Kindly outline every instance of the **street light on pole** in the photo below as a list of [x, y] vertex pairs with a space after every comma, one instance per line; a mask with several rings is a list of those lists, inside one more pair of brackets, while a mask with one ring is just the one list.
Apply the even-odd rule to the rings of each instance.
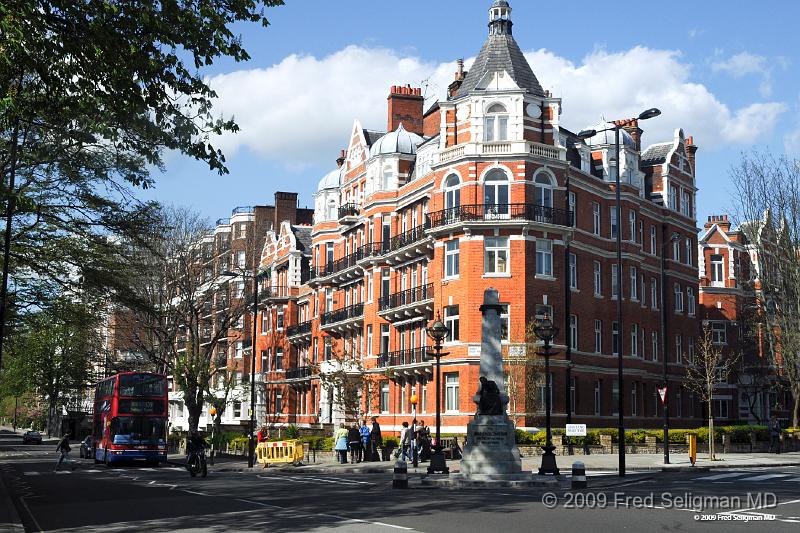
[[664, 464], [670, 464], [669, 453], [669, 408], [667, 400], [668, 388], [668, 353], [666, 300], [666, 249], [668, 244], [675, 242], [680, 239], [680, 234], [674, 232], [669, 239], [666, 239], [666, 224], [662, 228], [661, 263], [660, 272], [661, 292], [661, 329], [663, 352], [663, 382], [664, 392], [662, 401], [664, 424], [663, 429], [664, 451]]
[[535, 334], [542, 340], [544, 344], [542, 352], [536, 352], [541, 356], [545, 358], [546, 390], [545, 388], [546, 420], [546, 442], [539, 472], [540, 475], [552, 474], [556, 476], [560, 474], [559, 473], [554, 452], [555, 448], [552, 443], [551, 426], [551, 386], [550, 367], [549, 362], [552, 355], [551, 350], [551, 341], [557, 336], [559, 329], [552, 321], [546, 313], [543, 318], [536, 321], [533, 327]]
[[427, 328], [427, 333], [434, 342], [434, 355], [436, 359], [436, 443], [434, 448], [434, 452], [431, 457], [427, 472], [429, 474], [441, 473], [442, 474], [449, 474], [441, 444], [441, 410], [440, 406], [441, 398], [440, 367], [440, 357], [448, 353], [441, 353], [441, 346], [443, 341], [450, 331], [441, 320], [437, 311], [437, 317], [433, 324]]
[[[251, 277], [253, 281], [253, 297], [251, 317], [252, 323], [250, 385], [250, 413], [248, 443], [248, 468], [254, 467], [255, 435], [255, 379], [256, 349], [257, 327], [259, 281], [268, 275], [267, 271], [262, 272], [257, 271], [249, 275], [243, 272], [242, 276], [246, 278]], [[221, 275], [228, 276], [238, 277], [238, 274], [230, 271], [224, 271]]]
[[413, 409], [412, 428], [412, 464], [415, 469], [418, 465], [418, 452], [416, 444], [418, 440], [416, 436], [416, 428], [417, 418], [416, 420], [418, 398], [416, 394], [415, 394], [410, 397], [410, 401], [412, 405]]
[[616, 236], [617, 268], [617, 296], [618, 366], [618, 420], [619, 464], [618, 470], [620, 478], [625, 476], [625, 443], [624, 420], [624, 398], [625, 394], [623, 370], [623, 354], [624, 338], [622, 316], [622, 281], [623, 277], [622, 258], [622, 220], [620, 170], [620, 129], [637, 121], [653, 118], [662, 114], [658, 108], [651, 108], [644, 111], [635, 119], [628, 119], [617, 121], [607, 121], [612, 127], [601, 130], [583, 130], [577, 136], [584, 139], [592, 137], [599, 132], [614, 131], [615, 135], [615, 156], [616, 160], [615, 183], [615, 191], [617, 226]]

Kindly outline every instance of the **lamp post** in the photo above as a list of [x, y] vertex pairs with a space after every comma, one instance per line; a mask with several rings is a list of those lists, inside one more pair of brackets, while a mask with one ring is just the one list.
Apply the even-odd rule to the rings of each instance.
[[544, 475], [548, 474], [559, 475], [559, 471], [556, 463], [556, 459], [554, 453], [555, 448], [552, 443], [551, 426], [551, 381], [549, 360], [552, 355], [550, 342], [557, 336], [559, 329], [552, 321], [546, 313], [542, 319], [536, 321], [533, 328], [535, 333], [544, 343], [543, 350], [537, 354], [545, 358], [546, 389], [545, 394], [546, 424], [546, 442], [539, 471], [539, 475]]
[[672, 234], [670, 238], [666, 240], [666, 225], [662, 225], [662, 235], [660, 277], [661, 287], [660, 295], [661, 299], [661, 329], [663, 352], [663, 386], [665, 391], [662, 402], [664, 423], [663, 430], [664, 452], [664, 464], [670, 464], [669, 453], [669, 408], [667, 400], [668, 386], [668, 346], [666, 301], [666, 251], [667, 245], [680, 239], [680, 235], [676, 232]]
[[412, 464], [415, 469], [418, 465], [418, 452], [416, 444], [417, 443], [416, 432], [416, 426], [417, 418], [416, 420], [418, 398], [416, 394], [411, 396], [410, 401], [412, 405], [413, 410], [412, 427]]
[[617, 220], [616, 243], [617, 267], [617, 297], [618, 365], [618, 421], [619, 463], [618, 470], [620, 478], [625, 476], [625, 443], [624, 420], [624, 398], [625, 394], [623, 368], [623, 355], [624, 339], [622, 315], [622, 287], [623, 281], [622, 249], [621, 238], [623, 225], [622, 220], [620, 173], [620, 129], [636, 121], [650, 119], [662, 114], [656, 107], [644, 111], [635, 119], [629, 119], [618, 121], [606, 121], [611, 127], [600, 130], [583, 130], [577, 136], [581, 138], [589, 138], [600, 132], [609, 131], [615, 131], [615, 156], [616, 160], [615, 183], [616, 216]]
[[427, 328], [427, 333], [434, 342], [434, 350], [433, 354], [436, 359], [436, 442], [427, 471], [428, 475], [438, 473], [445, 474], [449, 474], [449, 470], [442, 450], [441, 441], [441, 410], [440, 406], [441, 400], [440, 365], [440, 357], [448, 353], [441, 353], [441, 346], [443, 341], [449, 332], [449, 330], [441, 320], [437, 310], [437, 317], [433, 324]]
[[[268, 271], [261, 272], [257, 271], [250, 275], [243, 274], [243, 277], [251, 277], [253, 281], [252, 324], [251, 351], [250, 388], [250, 412], [248, 444], [248, 468], [254, 467], [255, 433], [255, 375], [256, 353], [257, 324], [258, 308], [258, 301], [259, 281], [268, 275]], [[230, 271], [225, 271], [221, 275], [238, 277], [238, 274]]]

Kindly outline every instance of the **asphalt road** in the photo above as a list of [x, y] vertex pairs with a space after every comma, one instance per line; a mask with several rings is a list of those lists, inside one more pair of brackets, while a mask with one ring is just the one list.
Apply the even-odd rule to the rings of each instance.
[[[797, 531], [800, 523], [800, 467], [765, 470], [733, 470], [632, 475], [622, 480], [613, 475], [590, 477], [590, 489], [574, 494], [565, 488], [553, 492], [555, 508], [549, 509], [543, 502], [546, 492], [541, 489], [456, 490], [426, 489], [413, 482], [411, 490], [392, 489], [390, 476], [379, 474], [289, 474], [272, 471], [242, 472], [210, 472], [207, 479], [191, 478], [185, 470], [175, 466], [152, 468], [121, 467], [108, 469], [89, 460], [78, 461], [77, 469], [54, 474], [54, 445], [20, 446], [18, 438], [0, 434], [0, 472], [27, 531], [259, 531], [282, 532], [313, 531], [379, 532], [404, 530], [443, 533], [536, 531], [634, 531], [657, 530], [682, 531]], [[676, 501], [688, 497], [720, 497], [712, 501]], [[734, 508], [713, 506], [734, 504]]]

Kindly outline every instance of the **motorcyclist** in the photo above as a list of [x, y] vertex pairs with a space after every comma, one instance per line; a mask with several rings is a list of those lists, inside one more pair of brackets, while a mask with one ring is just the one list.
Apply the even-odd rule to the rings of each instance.
[[196, 430], [192, 430], [189, 435], [187, 439], [187, 444], [186, 448], [187, 454], [187, 464], [194, 456], [196, 454], [208, 447], [208, 445], [205, 440], [205, 439], [200, 436]]

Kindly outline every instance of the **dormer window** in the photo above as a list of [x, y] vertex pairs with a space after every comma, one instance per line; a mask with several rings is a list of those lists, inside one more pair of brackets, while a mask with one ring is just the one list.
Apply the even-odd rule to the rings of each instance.
[[390, 186], [393, 176], [393, 170], [391, 166], [388, 165], [383, 167], [381, 174], [380, 185], [380, 190], [389, 190]]
[[326, 214], [325, 216], [326, 220], [335, 220], [337, 215], [337, 209], [335, 200], [330, 199], [326, 206]]
[[499, 104], [494, 104], [487, 110], [485, 120], [484, 136], [486, 142], [499, 141], [504, 141], [508, 139], [508, 116], [506, 108]]

